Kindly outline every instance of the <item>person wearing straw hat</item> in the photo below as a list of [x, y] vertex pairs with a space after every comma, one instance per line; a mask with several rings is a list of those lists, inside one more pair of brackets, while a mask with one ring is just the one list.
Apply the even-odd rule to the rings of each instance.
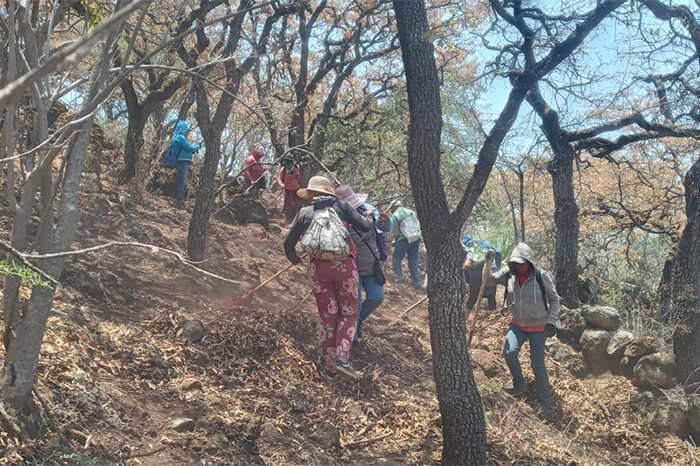
[[[318, 224], [317, 219], [326, 218], [331, 220], [323, 226], [327, 229], [334, 228], [333, 219], [339, 219], [345, 229], [342, 233], [348, 245], [349, 254], [331, 259], [322, 259], [323, 255], [311, 258], [309, 265], [309, 279], [315, 298], [321, 322], [320, 337], [325, 365], [330, 370], [352, 380], [357, 380], [358, 376], [350, 364], [349, 359], [357, 325], [359, 276], [355, 260], [357, 250], [349, 236], [347, 229], [350, 225], [360, 233], [367, 233], [374, 228], [373, 211], [367, 211], [366, 215], [361, 215], [348, 203], [338, 198], [330, 181], [325, 176], [313, 176], [306, 187], [297, 191], [298, 196], [313, 203], [301, 209], [296, 215], [284, 240], [284, 250], [289, 261], [296, 264], [303, 262], [296, 252], [296, 246], [300, 239], [303, 247], [309, 232], [314, 232]], [[313, 237], [307, 244], [313, 244]]]
[[[390, 232], [392, 228], [391, 218], [386, 214], [375, 211], [374, 207], [366, 203], [368, 195], [363, 193], [355, 193], [351, 187], [347, 185], [337, 187], [335, 192], [338, 197], [348, 203], [362, 215], [369, 211], [374, 211], [374, 217], [376, 221], [376, 228], [365, 234], [361, 234], [354, 228], [350, 228], [351, 237], [358, 249], [356, 260], [359, 276], [358, 303], [359, 313], [354, 348], [363, 351], [362, 336], [362, 329], [363, 323], [382, 303], [384, 299], [384, 290], [385, 278], [382, 271], [377, 240], [378, 232]], [[365, 300], [362, 299], [362, 289], [365, 293]]]

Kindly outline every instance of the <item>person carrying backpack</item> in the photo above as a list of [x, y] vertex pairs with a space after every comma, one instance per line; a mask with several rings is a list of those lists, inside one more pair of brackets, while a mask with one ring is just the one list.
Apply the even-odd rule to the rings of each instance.
[[[525, 341], [529, 341], [531, 366], [535, 376], [537, 401], [539, 409], [544, 413], [551, 408], [549, 379], [545, 363], [545, 343], [547, 338], [553, 337], [556, 333], [556, 326], [560, 305], [560, 300], [553, 281], [547, 272], [537, 267], [532, 250], [526, 243], [520, 243], [515, 247], [506, 267], [493, 274], [489, 269], [486, 281], [487, 285], [500, 284], [506, 286], [506, 295], [508, 307], [512, 315], [509, 324], [503, 351], [503, 355], [511, 373], [514, 385], [506, 390], [515, 396], [523, 394], [526, 390], [526, 384], [518, 357], [519, 352]], [[492, 249], [488, 255], [495, 254]]]
[[300, 172], [300, 168], [292, 158], [283, 158], [280, 162], [280, 169], [277, 180], [278, 185], [285, 190], [285, 194], [283, 208], [283, 213], [288, 222], [292, 219], [296, 212], [297, 198], [296, 192], [299, 188]]
[[200, 150], [200, 146], [189, 142], [188, 136], [192, 127], [184, 120], [178, 120], [174, 130], [173, 139], [171, 146], [172, 150], [176, 155], [177, 180], [176, 195], [176, 203], [178, 208], [184, 209], [184, 197], [189, 169], [191, 162], [192, 164], [193, 154]]
[[[353, 348], [357, 348], [362, 351], [362, 324], [382, 303], [384, 299], [384, 285], [386, 281], [382, 268], [379, 246], [377, 240], [379, 232], [390, 232], [392, 228], [392, 219], [386, 214], [380, 214], [369, 204], [365, 203], [368, 194], [356, 194], [350, 186], [344, 185], [336, 188], [335, 192], [338, 197], [348, 203], [362, 215], [369, 211], [374, 211], [374, 216], [376, 223], [376, 228], [367, 233], [360, 233], [354, 227], [350, 227], [350, 234], [353, 241], [357, 246], [358, 250], [356, 260], [359, 276], [358, 303], [359, 312], [354, 344]], [[365, 300], [362, 299], [362, 289], [365, 293]]]
[[[492, 264], [492, 272], [497, 271], [501, 263], [500, 252], [489, 243], [485, 241], [481, 240], [474, 241], [472, 235], [465, 235], [460, 239], [465, 253], [465, 261], [463, 265], [463, 272], [465, 280], [469, 287], [469, 296], [467, 302], [467, 315], [470, 315], [477, 301], [482, 282], [483, 267], [485, 262], [485, 254], [488, 249], [495, 249], [496, 257]], [[496, 286], [485, 286], [483, 297], [487, 298], [488, 304], [488, 310], [495, 310], [497, 307], [496, 296]], [[487, 245], [485, 248], [483, 244]]]
[[262, 189], [265, 189], [265, 184], [264, 175], [267, 170], [264, 165], [258, 164], [266, 154], [265, 148], [259, 145], [255, 147], [250, 156], [247, 157], [245, 161], [244, 182], [244, 188], [255, 197], [259, 197]]
[[330, 181], [322, 176], [314, 176], [310, 180], [307, 188], [301, 188], [296, 192], [299, 197], [309, 200], [313, 204], [301, 209], [296, 215], [284, 240], [284, 248], [287, 259], [295, 265], [302, 262], [295, 248], [299, 242], [303, 250], [311, 256], [309, 267], [309, 278], [321, 321], [321, 342], [324, 360], [327, 368], [349, 379], [357, 380], [358, 376], [350, 364], [349, 358], [357, 327], [359, 275], [355, 260], [357, 249], [351, 239], [348, 230], [350, 226], [363, 235], [375, 228], [372, 210], [367, 211], [363, 217], [351, 205], [337, 197]]
[[393, 271], [396, 281], [400, 283], [404, 282], [404, 278], [402, 264], [404, 257], [408, 256], [409, 271], [413, 288], [421, 288], [419, 269], [419, 252], [421, 240], [421, 232], [419, 223], [416, 212], [403, 206], [400, 200], [394, 200], [387, 211], [391, 216], [393, 223], [392, 233], [394, 238], [394, 250], [392, 259], [393, 265]]

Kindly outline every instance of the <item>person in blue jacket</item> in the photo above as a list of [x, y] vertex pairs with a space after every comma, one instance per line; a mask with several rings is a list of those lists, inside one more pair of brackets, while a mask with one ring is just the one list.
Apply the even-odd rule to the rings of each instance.
[[192, 144], [188, 139], [188, 135], [192, 127], [185, 120], [179, 120], [176, 125], [173, 138], [173, 144], [177, 153], [177, 185], [176, 194], [177, 206], [184, 209], [184, 202], [183, 202], [187, 180], [188, 171], [193, 158], [193, 154], [199, 151], [200, 145]]

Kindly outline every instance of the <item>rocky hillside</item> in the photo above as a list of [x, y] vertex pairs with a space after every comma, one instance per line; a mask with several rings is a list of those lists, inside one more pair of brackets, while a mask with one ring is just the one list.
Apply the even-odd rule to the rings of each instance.
[[[319, 374], [313, 299], [309, 297], [304, 268], [294, 269], [257, 294], [251, 305], [222, 311], [215, 304], [220, 299], [239, 296], [286, 264], [280, 247], [284, 227], [273, 214], [270, 226], [213, 224], [206, 270], [241, 283], [233, 284], [206, 277], [164, 253], [136, 248], [110, 249], [76, 259], [67, 265], [46, 336], [36, 385], [46, 406], [48, 433], [44, 440], [20, 445], [0, 433], [3, 464], [119, 464], [127, 465], [202, 464], [437, 464], [441, 454], [440, 417], [434, 392], [426, 307], [418, 307], [403, 321], [397, 315], [422, 296], [410, 288], [388, 283], [386, 301], [366, 325], [367, 353], [354, 361], [363, 378], [356, 385]], [[514, 399], [504, 392], [510, 377], [499, 354], [508, 317], [497, 313], [484, 316], [473, 344], [476, 376], [484, 401], [488, 430], [488, 459], [493, 464], [691, 464], [700, 451], [673, 434], [653, 432], [650, 416], [630, 406], [637, 390], [628, 378], [609, 373], [582, 379], [573, 362], [576, 356], [553, 341], [548, 362], [555, 393], [555, 414], [542, 418], [535, 415], [532, 389], [526, 398]], [[151, 196], [136, 204], [125, 191], [108, 194], [92, 194], [85, 200], [78, 247], [118, 240], [137, 241], [179, 251], [184, 249], [189, 213], [174, 209], [166, 198]]]

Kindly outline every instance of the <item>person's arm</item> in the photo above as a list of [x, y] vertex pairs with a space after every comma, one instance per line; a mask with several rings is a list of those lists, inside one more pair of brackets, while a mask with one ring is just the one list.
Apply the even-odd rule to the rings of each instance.
[[186, 151], [192, 153], [197, 152], [200, 148], [199, 146], [194, 144], [190, 143], [184, 135], [179, 135], [175, 137], [174, 141], [176, 141], [181, 148]]
[[278, 185], [282, 188], [286, 187], [285, 186], [284, 182], [285, 172], [284, 168], [281, 168], [278, 175], [277, 180]]
[[549, 274], [544, 269], [541, 273], [542, 279], [549, 305], [549, 312], [547, 318], [547, 323], [556, 326], [561, 306], [560, 303], [560, 299], [557, 293], [555, 285]]
[[310, 224], [310, 218], [307, 218], [300, 210], [296, 215], [284, 240], [284, 248], [285, 254], [289, 261], [294, 264], [298, 264], [302, 262], [297, 253], [295, 248], [297, 243]]
[[393, 221], [389, 216], [388, 220], [389, 221], [383, 222], [379, 220], [376, 222], [376, 227], [381, 231], [385, 233], [388, 233], [392, 231], [393, 227]]
[[499, 284], [505, 286], [510, 278], [510, 270], [508, 266], [505, 266], [498, 271], [492, 274], [491, 269], [487, 270], [485, 276], [486, 282], [486, 286], [499, 285]]
[[346, 202], [342, 201], [338, 201], [337, 205], [343, 214], [348, 223], [354, 227], [358, 232], [368, 232], [374, 225], [374, 217], [370, 215], [371, 216], [366, 217], [360, 214]]

